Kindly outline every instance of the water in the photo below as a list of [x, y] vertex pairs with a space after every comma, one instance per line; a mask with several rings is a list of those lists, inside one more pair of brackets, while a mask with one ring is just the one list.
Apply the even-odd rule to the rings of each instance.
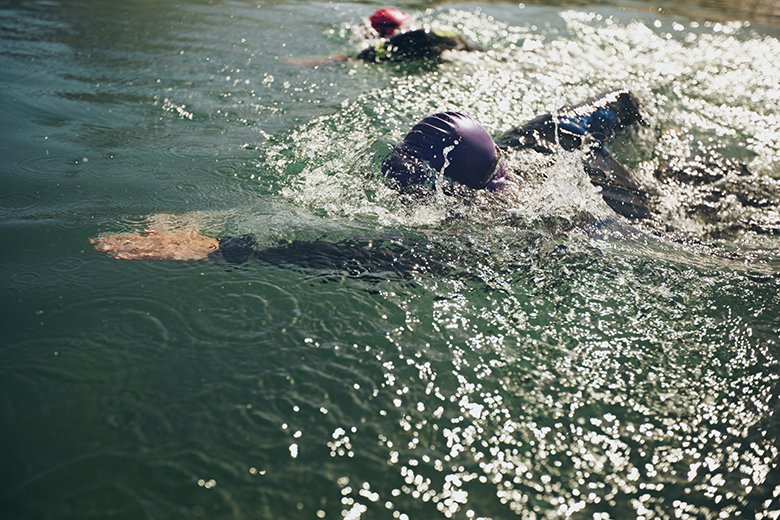
[[[3, 2], [0, 6], [1, 233], [0, 464], [0, 509], [4, 518], [544, 518], [570, 515], [583, 518], [768, 518], [780, 511], [778, 396], [780, 111], [779, 16], [772, 3], [675, 2], [652, 7], [640, 2], [528, 4], [401, 4], [426, 22], [453, 26], [491, 48], [487, 55], [455, 55], [441, 65], [378, 66], [349, 62], [314, 68], [294, 65], [287, 59], [350, 51], [357, 42], [355, 24], [379, 4], [268, 2], [79, 2]], [[652, 220], [637, 226], [615, 220], [572, 156], [543, 159], [518, 153], [508, 157], [523, 181], [504, 194], [437, 195], [424, 199], [397, 195], [377, 177], [381, 158], [416, 120], [438, 109], [466, 110], [496, 134], [536, 115], [614, 88], [630, 87], [645, 105], [651, 125], [613, 149], [656, 193]], [[140, 229], [149, 214], [175, 213], [180, 225], [202, 227], [214, 236], [249, 233], [271, 248], [264, 260], [236, 267], [214, 262], [121, 262], [94, 251], [88, 240], [98, 234]], [[688, 182], [656, 172], [671, 162], [713, 150], [749, 164], [751, 176], [729, 176], [715, 185]]]

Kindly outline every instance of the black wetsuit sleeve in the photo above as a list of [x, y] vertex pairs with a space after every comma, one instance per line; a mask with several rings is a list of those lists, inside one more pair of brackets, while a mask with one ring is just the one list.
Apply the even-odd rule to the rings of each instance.
[[217, 260], [221, 259], [231, 263], [238, 264], [257, 259], [258, 253], [260, 249], [256, 240], [252, 235], [242, 235], [238, 236], [219, 238], [218, 241], [219, 245], [218, 249], [209, 255], [210, 259]]
[[557, 123], [554, 117], [550, 114], [543, 114], [524, 124], [514, 128], [505, 133], [496, 140], [497, 147], [504, 149], [514, 148], [523, 149], [531, 149], [540, 153], [553, 154], [557, 144], [567, 151], [579, 148], [582, 144], [582, 136], [574, 133], [562, 130]]
[[499, 148], [509, 148], [532, 149], [541, 153], [553, 153], [558, 146], [568, 151], [580, 148], [585, 140], [585, 136], [589, 136], [590, 140], [602, 145], [625, 129], [643, 123], [638, 103], [634, 96], [627, 90], [620, 90], [605, 94], [575, 106], [561, 108], [556, 115], [544, 114], [508, 131], [496, 140]]

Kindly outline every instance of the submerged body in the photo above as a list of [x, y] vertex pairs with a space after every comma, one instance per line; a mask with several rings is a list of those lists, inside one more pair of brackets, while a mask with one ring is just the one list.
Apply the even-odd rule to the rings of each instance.
[[417, 29], [400, 33], [387, 39], [381, 39], [366, 48], [357, 55], [358, 59], [369, 62], [401, 62], [417, 60], [430, 60], [439, 59], [444, 52], [449, 50], [472, 51], [480, 51], [484, 48], [469, 41], [464, 37], [452, 31], [440, 29]]

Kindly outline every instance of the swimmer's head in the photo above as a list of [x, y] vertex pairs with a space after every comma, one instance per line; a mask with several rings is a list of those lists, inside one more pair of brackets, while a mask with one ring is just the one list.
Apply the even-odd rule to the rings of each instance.
[[413, 20], [411, 15], [395, 8], [384, 8], [376, 11], [370, 16], [369, 20], [373, 29], [383, 38], [387, 38], [391, 37], [404, 28], [412, 23]]
[[486, 130], [470, 117], [458, 112], [443, 112], [427, 117], [414, 126], [404, 139], [385, 160], [382, 166], [383, 173], [403, 187], [414, 185], [431, 185], [435, 179], [431, 177], [438, 171], [451, 181], [473, 188], [493, 188], [501, 185], [495, 181], [505, 176], [505, 165], [493, 140]]

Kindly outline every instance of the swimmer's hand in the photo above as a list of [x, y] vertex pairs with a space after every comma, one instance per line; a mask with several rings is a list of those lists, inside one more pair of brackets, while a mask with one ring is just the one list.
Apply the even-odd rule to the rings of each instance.
[[205, 235], [198, 229], [177, 226], [174, 218], [167, 215], [157, 215], [147, 220], [147, 227], [141, 232], [122, 233], [102, 235], [90, 240], [97, 251], [103, 252], [116, 259], [129, 260], [204, 260], [219, 247], [218, 241]]
[[301, 67], [316, 67], [333, 63], [342, 62], [349, 60], [350, 56], [339, 54], [335, 55], [320, 56], [298, 57], [285, 57], [284, 62]]

